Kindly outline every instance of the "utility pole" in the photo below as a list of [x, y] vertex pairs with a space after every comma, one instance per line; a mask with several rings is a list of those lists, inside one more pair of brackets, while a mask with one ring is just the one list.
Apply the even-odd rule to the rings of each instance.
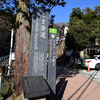
[[10, 50], [9, 59], [8, 72], [7, 76], [11, 75], [10, 74], [11, 61], [12, 56], [12, 52], [13, 40], [13, 35], [14, 31], [13, 33], [14, 30], [12, 28], [11, 35], [11, 39]]

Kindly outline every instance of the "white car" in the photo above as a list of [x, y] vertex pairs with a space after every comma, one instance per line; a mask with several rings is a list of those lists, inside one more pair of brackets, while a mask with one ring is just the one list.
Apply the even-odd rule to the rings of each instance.
[[84, 67], [88, 67], [88, 65], [90, 69], [91, 68], [99, 70], [100, 68], [100, 55], [97, 56], [93, 59], [85, 59], [83, 62]]

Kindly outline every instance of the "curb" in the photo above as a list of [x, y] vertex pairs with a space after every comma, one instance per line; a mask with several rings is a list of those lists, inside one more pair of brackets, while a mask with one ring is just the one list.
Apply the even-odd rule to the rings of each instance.
[[100, 77], [100, 76], [94, 76], [94, 78], [99, 79]]

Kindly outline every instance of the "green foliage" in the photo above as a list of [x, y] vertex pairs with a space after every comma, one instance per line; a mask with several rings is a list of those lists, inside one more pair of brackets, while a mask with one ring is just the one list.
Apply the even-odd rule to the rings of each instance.
[[[30, 6], [29, 6], [31, 14], [33, 11], [33, 6], [45, 7], [45, 8], [50, 10], [54, 7], [56, 6], [60, 6], [64, 7], [66, 3], [66, 1], [62, 0], [29, 0], [29, 2]], [[10, 13], [16, 14], [18, 3], [19, 5], [18, 0], [1, 0], [0, 2], [0, 6], [1, 6], [0, 10], [3, 10], [7, 12], [12, 12]], [[26, 1], [24, 0], [21, 1], [26, 2], [27, 0]]]
[[37, 4], [48, 9], [52, 9], [53, 7], [58, 5], [64, 7], [66, 3], [64, 0], [34, 0], [36, 4]]
[[2, 82], [1, 89], [1, 95], [3, 98], [4, 99], [8, 98], [10, 95], [11, 97], [11, 95], [13, 91], [12, 91], [14, 84], [11, 82], [4, 82], [3, 84]]
[[95, 6], [95, 12], [97, 15], [100, 14], [100, 4], [99, 6]]
[[5, 79], [5, 78], [2, 74], [2, 78], [1, 83], [4, 83]]
[[85, 45], [95, 45], [95, 39], [98, 38], [100, 42], [100, 6], [96, 6], [95, 9], [96, 10], [93, 10], [88, 7], [85, 8], [87, 9], [83, 9], [83, 13], [79, 7], [78, 8], [74, 8], [72, 9], [72, 13], [70, 15], [70, 20], [68, 28], [69, 28], [66, 38], [66, 44], [67, 48], [71, 49], [73, 48], [75, 52], [76, 48], [76, 47], [80, 48], [81, 51], [83, 49]]
[[13, 28], [16, 29], [15, 23], [16, 19], [16, 16], [11, 13], [5, 12], [7, 11], [0, 10], [0, 56], [8, 55], [9, 53], [10, 47], [10, 43], [11, 35], [10, 37], [11, 33], [11, 29]]
[[83, 9], [84, 13], [89, 13], [93, 10], [89, 8], [91, 7], [85, 7], [87, 8]]
[[74, 18], [74, 17], [80, 19], [82, 18], [82, 14], [84, 13], [82, 13], [80, 8], [78, 6], [77, 8], [74, 8], [72, 9], [72, 13], [70, 15], [70, 20]]
[[91, 57], [89, 55], [85, 54], [84, 57], [84, 59], [89, 59]]
[[87, 50], [85, 49], [83, 50], [84, 54], [87, 54]]
[[90, 12], [83, 14], [82, 18], [85, 22], [85, 23], [89, 24], [94, 21], [97, 17], [96, 13], [94, 11], [90, 11]]
[[[9, 54], [10, 46], [10, 38], [11, 30], [13, 27], [15, 31], [16, 29], [16, 13], [18, 13], [18, 9], [17, 8], [19, 4], [18, 0], [1, 0], [0, 3], [0, 26], [1, 24], [0, 29], [0, 56], [6, 55]], [[29, 1], [21, 0], [24, 2], [28, 1], [27, 2], [28, 5], [29, 3], [30, 12], [32, 13], [29, 15], [32, 15], [33, 10], [33, 6], [45, 7], [47, 9], [51, 10], [53, 7], [58, 5], [64, 7], [66, 3], [64, 0], [29, 0]], [[23, 15], [24, 17], [28, 15], [24, 13]], [[30, 18], [31, 20], [31, 16], [29, 16]], [[29, 19], [28, 21], [30, 21]]]
[[83, 69], [83, 65], [79, 64], [79, 65], [74, 66], [74, 70], [76, 70]]
[[78, 47], [83, 48], [86, 43], [87, 45], [89, 38], [89, 33], [88, 35], [89, 29], [87, 29], [86, 25], [83, 20], [80, 19], [80, 20], [74, 17], [72, 21], [69, 23], [69, 27], [67, 28], [69, 28], [66, 38], [66, 44], [68, 48], [70, 45], [70, 49], [73, 48], [75, 48], [75, 46], [80, 46]]

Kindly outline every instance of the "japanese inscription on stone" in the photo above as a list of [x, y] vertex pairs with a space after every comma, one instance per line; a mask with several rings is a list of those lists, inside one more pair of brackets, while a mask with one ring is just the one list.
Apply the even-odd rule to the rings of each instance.
[[32, 26], [31, 35], [31, 39], [30, 54], [29, 69], [29, 74], [27, 75], [32, 76], [44, 76], [45, 79], [46, 77], [46, 72], [47, 68], [46, 70], [47, 60], [47, 49], [48, 33], [48, 23], [49, 11], [43, 8], [34, 8], [33, 12], [34, 11], [32, 18]]
[[57, 29], [50, 28], [49, 31], [49, 55], [48, 68], [48, 83], [50, 86], [53, 92], [55, 93], [56, 77], [56, 37]]

